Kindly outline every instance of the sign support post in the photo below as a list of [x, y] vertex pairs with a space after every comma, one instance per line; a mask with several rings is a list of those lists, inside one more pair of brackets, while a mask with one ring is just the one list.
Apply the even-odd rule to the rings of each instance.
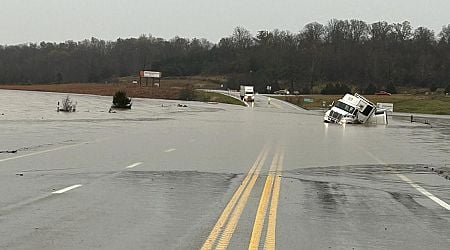
[[158, 81], [158, 88], [160, 85], [160, 81], [162, 76], [162, 72], [153, 71], [141, 70], [139, 73], [139, 83], [141, 87], [142, 85], [142, 78], [145, 78], [146, 81], [145, 82], [147, 88], [148, 84], [148, 79], [151, 78], [151, 82], [153, 88], [155, 84], [155, 79], [159, 80]]

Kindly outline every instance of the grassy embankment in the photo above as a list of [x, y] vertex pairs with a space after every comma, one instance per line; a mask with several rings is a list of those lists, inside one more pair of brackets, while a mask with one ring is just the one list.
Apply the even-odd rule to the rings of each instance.
[[[179, 78], [169, 78], [161, 80], [160, 87], [152, 86], [150, 80], [148, 86], [145, 86], [145, 81], [141, 82], [144, 86], [129, 83], [135, 78], [121, 78], [118, 83], [109, 84], [101, 83], [77, 83], [55, 84], [18, 84], [0, 85], [0, 89], [54, 92], [66, 93], [89, 94], [107, 96], [113, 96], [116, 91], [124, 89], [129, 97], [177, 100], [189, 100], [207, 102], [216, 102], [240, 105], [245, 105], [234, 98], [217, 93], [205, 92], [196, 89], [213, 89], [218, 88], [222, 79], [219, 77], [183, 77]], [[182, 94], [189, 91], [189, 98]]]
[[214, 102], [230, 104], [245, 106], [245, 104], [241, 101], [237, 99], [219, 93], [209, 92], [199, 91], [195, 91], [194, 94], [194, 100], [204, 102]]
[[[371, 95], [364, 96], [374, 103], [380, 102], [393, 103], [395, 112], [417, 113], [445, 115], [450, 115], [450, 96], [436, 95], [413, 95], [400, 94], [396, 95], [387, 96]], [[318, 109], [323, 107], [323, 102], [325, 102], [326, 106], [343, 96], [341, 95], [312, 95], [308, 96], [279, 96], [275, 98], [287, 101], [304, 108], [309, 109]], [[313, 103], [304, 102], [304, 98], [314, 99]]]

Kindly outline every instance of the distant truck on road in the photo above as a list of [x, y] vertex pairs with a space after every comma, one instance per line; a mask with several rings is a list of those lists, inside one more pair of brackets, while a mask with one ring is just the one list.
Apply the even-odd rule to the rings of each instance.
[[243, 101], [248, 102], [253, 102], [255, 98], [254, 87], [255, 86], [249, 86], [241, 85], [240, 88], [240, 97]]

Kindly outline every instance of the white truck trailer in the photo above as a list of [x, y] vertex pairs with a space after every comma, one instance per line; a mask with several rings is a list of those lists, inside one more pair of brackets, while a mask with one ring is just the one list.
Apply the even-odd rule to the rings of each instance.
[[377, 106], [364, 97], [356, 93], [354, 95], [350, 94], [346, 94], [340, 99], [333, 103], [332, 107], [325, 113], [324, 118], [324, 122], [329, 123], [334, 123], [343, 124], [347, 123], [356, 124], [386, 124], [388, 123], [386, 110], [382, 109], [377, 109]]
[[248, 102], [253, 102], [255, 98], [254, 87], [255, 86], [249, 86], [241, 85], [240, 88], [240, 97], [243, 101]]

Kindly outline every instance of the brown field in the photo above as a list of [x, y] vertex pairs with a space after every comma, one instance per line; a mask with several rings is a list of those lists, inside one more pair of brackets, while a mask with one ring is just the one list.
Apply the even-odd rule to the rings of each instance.
[[116, 91], [121, 90], [125, 90], [130, 97], [148, 98], [165, 99], [177, 99], [179, 98], [182, 87], [170, 87], [166, 86], [158, 87], [142, 86], [130, 84], [104, 84], [82, 83], [72, 83], [68, 84], [53, 84], [19, 85], [0, 85], [0, 89], [19, 90], [34, 91], [57, 92], [66, 93], [89, 94], [107, 96], [113, 96]]
[[89, 94], [107, 96], [113, 96], [116, 91], [121, 90], [125, 90], [128, 96], [142, 98], [167, 99], [175, 100], [180, 98], [180, 94], [183, 89], [197, 89], [201, 88], [208, 89], [212, 89], [216, 88], [224, 81], [223, 77], [215, 76], [204, 77], [198, 76], [196, 77], [168, 77], [161, 80], [160, 87], [154, 86], [152, 88], [152, 81], [149, 79], [146, 83], [146, 79], [142, 79], [142, 87], [137, 84], [132, 84], [131, 81], [140, 79], [137, 77], [127, 77], [119, 78], [116, 83], [75, 83], [53, 84], [12, 84], [0, 85], [0, 89], [54, 92], [66, 93]]
[[[188, 76], [184, 77], [164, 77], [161, 81], [161, 86], [179, 87], [183, 88], [187, 86], [192, 86], [197, 89], [217, 89], [221, 83], [225, 83], [225, 78], [220, 76]], [[118, 83], [130, 83], [134, 80], [139, 81], [139, 77], [132, 76], [119, 78], [117, 80]], [[142, 78], [142, 83], [145, 87], [146, 83], [146, 80]], [[151, 86], [151, 81], [149, 78], [147, 84]]]
[[129, 80], [123, 80], [118, 83], [111, 84], [89, 83], [46, 84], [40, 84], [26, 85], [20, 84], [0, 85], [0, 89], [31, 91], [39, 91], [65, 93], [89, 94], [105, 96], [113, 96], [119, 90], [124, 90], [129, 97], [178, 100], [185, 100], [207, 102], [216, 102], [239, 105], [243, 105], [243, 103], [233, 98], [220, 94], [194, 90], [200, 88], [216, 88], [219, 84], [213, 81], [202, 79], [179, 79], [165, 79], [161, 81], [161, 87], [155, 86], [152, 87], [149, 81], [149, 86], [145, 86], [145, 81], [141, 87], [137, 84], [131, 84]]

